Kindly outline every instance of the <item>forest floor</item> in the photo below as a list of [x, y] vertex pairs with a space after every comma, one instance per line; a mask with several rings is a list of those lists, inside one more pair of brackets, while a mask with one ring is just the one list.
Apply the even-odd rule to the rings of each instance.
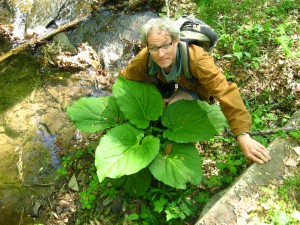
[[[264, 120], [259, 112], [255, 112], [249, 107], [249, 111], [257, 116], [257, 119], [261, 119], [270, 130], [277, 130], [284, 126], [290, 117], [283, 114], [291, 115], [299, 110], [300, 98], [300, 86], [299, 82], [300, 76], [300, 57], [295, 57], [288, 58], [284, 56], [281, 48], [273, 49], [272, 54], [267, 54], [263, 57], [259, 67], [256, 69], [241, 69], [235, 68], [234, 80], [240, 87], [241, 94], [246, 101], [246, 107], [252, 106], [247, 104], [248, 100], [260, 105], [261, 110], [267, 113], [272, 119]], [[48, 224], [76, 224], [76, 217], [80, 211], [79, 209], [80, 205], [79, 201], [80, 197], [79, 193], [75, 191], [71, 191], [67, 188], [64, 188], [55, 195], [53, 200], [56, 207], [53, 208]], [[203, 176], [208, 178], [215, 174], [216, 168], [216, 162], [208, 158], [203, 161]], [[224, 57], [219, 57], [215, 62], [225, 71], [232, 70], [232, 66], [231, 61]], [[288, 99], [288, 96], [297, 96], [291, 101], [286, 101], [286, 107], [292, 111], [286, 112], [282, 108], [270, 107], [275, 106], [283, 99]], [[88, 224], [109, 224], [110, 218], [103, 218], [101, 222], [91, 218]], [[268, 164], [267, 168], [274, 167], [274, 172], [278, 165], [276, 160], [271, 160]], [[268, 102], [262, 102], [261, 100], [264, 95], [268, 95]], [[222, 148], [225, 153], [232, 150], [225, 145]], [[130, 222], [120, 221], [120, 224], [131, 224]], [[89, 171], [85, 171], [88, 173], [83, 176], [90, 176]], [[114, 214], [114, 209], [112, 208], [110, 213]], [[203, 156], [211, 154], [208, 151]], [[90, 163], [87, 158], [85, 163]], [[297, 49], [297, 44], [295, 43], [295, 50]], [[286, 158], [280, 158], [281, 162]], [[277, 118], [281, 118], [280, 122]], [[284, 177], [286, 175], [280, 174]], [[297, 40], [299, 41], [299, 36]]]
[[[241, 70], [236, 79], [237, 83], [242, 83], [241, 92], [245, 99], [260, 95], [267, 89], [271, 90], [273, 94], [270, 95], [269, 103], [276, 103], [283, 95], [290, 94], [299, 96], [299, 72], [300, 58], [288, 58], [282, 59], [282, 57], [274, 52], [275, 53], [263, 63], [263, 66], [255, 70]], [[79, 208], [81, 204], [79, 192], [73, 191], [67, 188], [67, 182], [63, 189], [54, 195], [53, 203], [57, 207], [53, 207], [47, 224], [76, 224], [76, 217], [82, 212]], [[203, 161], [203, 176], [208, 178], [216, 173], [216, 162], [208, 158]], [[96, 219], [91, 218], [90, 222], [86, 224], [109, 224], [110, 218], [105, 218], [100, 222]], [[278, 168], [278, 160], [271, 160], [267, 167], [270, 174], [271, 168], [273, 165], [274, 171]], [[271, 119], [268, 123], [271, 130], [280, 128], [276, 122]], [[228, 60], [224, 59], [218, 59], [216, 63], [221, 66], [227, 67], [228, 63]], [[294, 105], [294, 113], [298, 109], [300, 97], [298, 97], [296, 102], [288, 103]], [[224, 145], [222, 149], [225, 153], [233, 150]], [[116, 216], [113, 209], [111, 209], [112, 216], [114, 221]], [[129, 222], [120, 221], [120, 224], [132, 224]], [[270, 182], [266, 187], [270, 185], [274, 187], [274, 181]], [[87, 159], [85, 160], [87, 164], [93, 163]], [[89, 171], [84, 171], [88, 173], [83, 176], [90, 176]], [[267, 106], [259, 102], [257, 102], [263, 107]], [[281, 158], [280, 161], [283, 162], [287, 158]], [[107, 199], [99, 199], [96, 201], [104, 201]], [[259, 199], [257, 198], [257, 202], [252, 205], [253, 206], [258, 203]], [[209, 151], [203, 154], [205, 155], [209, 155]], [[284, 177], [286, 174], [279, 174]], [[193, 222], [191, 223], [186, 222], [186, 224], [193, 224]], [[260, 207], [256, 205], [257, 209]], [[256, 211], [252, 208], [254, 213]]]

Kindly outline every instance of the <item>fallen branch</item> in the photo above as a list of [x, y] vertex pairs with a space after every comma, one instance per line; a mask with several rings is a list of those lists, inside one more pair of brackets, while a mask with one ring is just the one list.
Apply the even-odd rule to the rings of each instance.
[[23, 207], [20, 220], [19, 223], [19, 225], [23, 224], [23, 217], [24, 211], [24, 207]]
[[[275, 134], [281, 132], [288, 132], [296, 130], [300, 130], [300, 126], [295, 126], [297, 127], [291, 127], [281, 128], [274, 130], [257, 131], [249, 132], [250, 136], [267, 135]], [[227, 134], [233, 137], [234, 137], [234, 135], [230, 130], [226, 130]]]
[[300, 126], [296, 126], [298, 127], [291, 127], [283, 128], [275, 130], [258, 131], [250, 132], [250, 135], [253, 136], [262, 135], [266, 135], [275, 134], [283, 131], [284, 132], [288, 132], [296, 130], [300, 130]]
[[40, 183], [37, 183], [29, 185], [24, 185], [22, 186], [29, 187], [43, 187], [56, 186], [56, 184], [54, 183], [44, 183], [46, 184]]
[[40, 44], [49, 39], [50, 39], [57, 34], [65, 31], [76, 26], [89, 17], [89, 15], [88, 15], [78, 19], [77, 19], [58, 28], [53, 30], [49, 33], [42, 37], [35, 40], [33, 39], [14, 48], [5, 53], [0, 56], [0, 63], [11, 56], [16, 54], [20, 52], [21, 51], [28, 49], [31, 46], [35, 46], [36, 44]]

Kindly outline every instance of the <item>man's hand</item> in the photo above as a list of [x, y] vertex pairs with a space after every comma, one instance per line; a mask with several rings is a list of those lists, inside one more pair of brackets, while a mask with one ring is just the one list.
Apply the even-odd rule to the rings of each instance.
[[263, 145], [251, 138], [249, 134], [244, 134], [242, 135], [238, 135], [237, 138], [238, 143], [243, 153], [246, 157], [252, 161], [262, 164], [269, 161], [272, 158], [269, 156], [269, 152]]

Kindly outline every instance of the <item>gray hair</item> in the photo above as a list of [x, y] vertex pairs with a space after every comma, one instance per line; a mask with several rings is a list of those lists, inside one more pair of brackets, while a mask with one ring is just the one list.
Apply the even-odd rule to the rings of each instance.
[[140, 32], [140, 36], [142, 44], [147, 45], [148, 38], [149, 32], [153, 30], [154, 29], [158, 29], [162, 31], [166, 31], [169, 35], [170, 34], [172, 41], [179, 39], [180, 29], [176, 22], [168, 18], [151, 18], [147, 23], [143, 25]]

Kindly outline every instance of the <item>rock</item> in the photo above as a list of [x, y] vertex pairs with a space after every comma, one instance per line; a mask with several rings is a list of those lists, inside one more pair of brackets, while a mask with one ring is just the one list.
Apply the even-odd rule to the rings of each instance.
[[53, 41], [53, 42], [42, 47], [40, 51], [43, 59], [42, 60], [44, 64], [51, 64], [57, 66], [61, 68], [69, 68], [84, 69], [91, 66], [95, 69], [99, 68], [100, 63], [99, 56], [92, 47], [85, 43], [79, 44], [78, 51], [73, 47], [72, 49], [72, 44], [67, 44], [65, 41], [62, 46], [61, 43]]
[[113, 202], [114, 198], [112, 196], [108, 196], [107, 198], [103, 200], [102, 204], [103, 206], [107, 206], [111, 203]]
[[74, 191], [77, 191], [78, 193], [79, 189], [77, 181], [75, 174], [74, 174], [71, 178], [68, 184], [68, 188], [69, 188]]
[[39, 211], [42, 205], [42, 201], [38, 198], [34, 198], [33, 202], [33, 206], [29, 213], [30, 215], [30, 216], [34, 217], [38, 217], [39, 215]]
[[111, 206], [111, 208], [114, 213], [117, 214], [119, 213], [121, 209], [123, 204], [122, 199], [121, 197], [117, 197], [112, 201]]
[[59, 33], [53, 37], [53, 42], [55, 46], [59, 46], [60, 50], [63, 52], [77, 53], [77, 50], [70, 41], [68, 37], [63, 33]]
[[56, 208], [56, 212], [58, 215], [62, 213], [63, 211], [61, 206], [57, 206]]

